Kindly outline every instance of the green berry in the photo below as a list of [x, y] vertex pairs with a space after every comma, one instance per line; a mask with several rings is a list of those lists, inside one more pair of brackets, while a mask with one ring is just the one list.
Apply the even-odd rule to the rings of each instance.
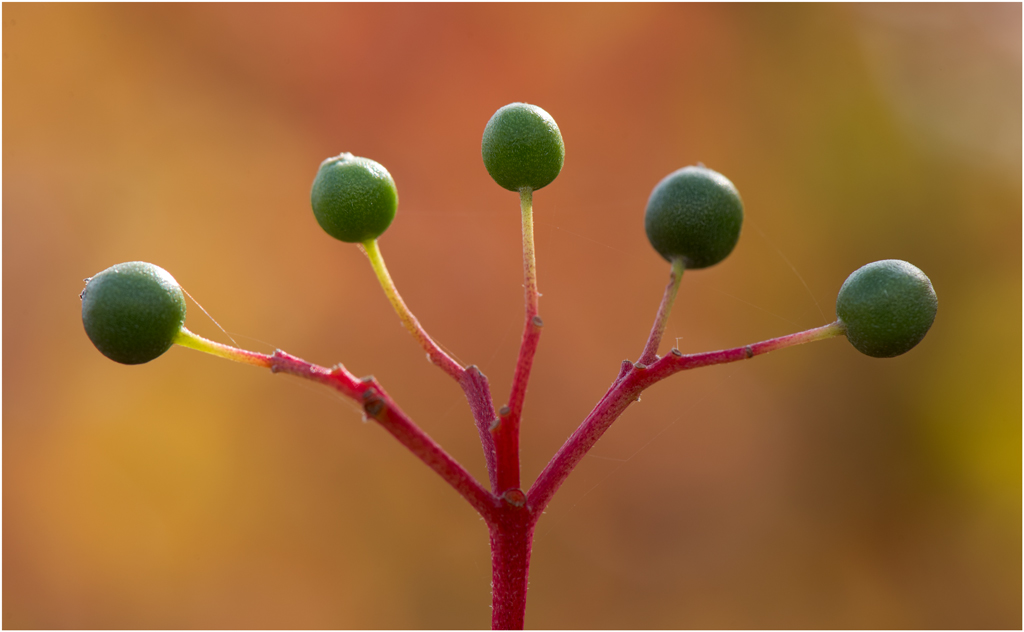
[[482, 141], [482, 156], [486, 169], [496, 183], [504, 188], [514, 191], [525, 189], [537, 190], [551, 183], [560, 173], [564, 160], [564, 144], [558, 127], [553, 118], [544, 110], [536, 106], [523, 103], [512, 103], [501, 108], [492, 116], [485, 128]]
[[743, 205], [737, 190], [729, 180], [719, 173], [701, 166], [689, 166], [678, 170], [662, 179], [653, 190], [647, 204], [645, 215], [645, 226], [648, 239], [657, 252], [670, 261], [681, 258], [688, 269], [706, 268], [721, 261], [730, 254], [738, 241], [743, 219]]
[[893, 357], [907, 352], [921, 341], [933, 323], [937, 310], [937, 298], [929, 278], [915, 266], [900, 260], [884, 260], [868, 264], [853, 272], [842, 285], [837, 298], [836, 312], [846, 329], [846, 336], [856, 349], [871, 357]]
[[171, 275], [160, 267], [144, 262], [129, 262], [115, 265], [88, 279], [81, 295], [83, 323], [87, 334], [99, 351], [112, 360], [125, 364], [140, 364], [151, 361], [169, 349], [183, 326], [186, 314], [186, 306], [182, 289]]
[[326, 159], [321, 165], [312, 186], [311, 195], [312, 209], [319, 224], [329, 235], [344, 242], [359, 243], [378, 238], [389, 227], [395, 216], [398, 200], [396, 186], [391, 176], [383, 166], [372, 160], [343, 153], [338, 156]]

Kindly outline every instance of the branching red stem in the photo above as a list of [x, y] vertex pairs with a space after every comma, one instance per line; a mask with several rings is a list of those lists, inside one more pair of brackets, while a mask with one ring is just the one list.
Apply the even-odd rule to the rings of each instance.
[[677, 372], [709, 365], [727, 363], [751, 358], [779, 349], [843, 334], [843, 325], [837, 321], [829, 325], [736, 348], [685, 355], [676, 349], [647, 368], [625, 361], [619, 375], [606, 393], [580, 426], [576, 429], [551, 460], [531, 487], [527, 496], [530, 509], [538, 514], [544, 510], [554, 494], [578, 463], [591, 449], [610, 426], [645, 389]]
[[358, 379], [339, 364], [329, 370], [278, 350], [273, 355], [251, 354], [263, 358], [273, 372], [286, 373], [327, 385], [353, 400], [361, 406], [368, 417], [375, 420], [465, 498], [489, 523], [494, 521], [500, 503], [497, 498], [481, 486], [479, 482], [409, 418], [374, 379]]

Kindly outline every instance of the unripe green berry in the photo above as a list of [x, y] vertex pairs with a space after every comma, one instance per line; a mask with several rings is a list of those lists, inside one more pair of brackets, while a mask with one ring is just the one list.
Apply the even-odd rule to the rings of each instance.
[[720, 262], [731, 253], [738, 240], [743, 220], [743, 205], [737, 190], [729, 180], [719, 173], [701, 166], [689, 166], [678, 170], [662, 179], [653, 190], [647, 204], [645, 215], [645, 229], [650, 242], [657, 252], [670, 261], [681, 258], [688, 269], [705, 268]]
[[343, 153], [322, 162], [312, 186], [311, 195], [312, 208], [319, 225], [330, 235], [344, 242], [359, 243], [378, 238], [389, 227], [395, 216], [398, 200], [396, 186], [391, 176], [383, 166], [372, 160]]
[[125, 364], [140, 364], [155, 359], [171, 347], [178, 332], [182, 329], [186, 314], [186, 305], [182, 290], [173, 277], [162, 268], [146, 262], [128, 262], [115, 265], [88, 279], [81, 295], [83, 323], [87, 334], [99, 351], [112, 360]]
[[501, 108], [492, 116], [485, 128], [482, 141], [482, 157], [488, 173], [501, 187], [514, 191], [525, 189], [537, 190], [551, 183], [560, 173], [564, 160], [564, 145], [560, 131], [553, 118], [544, 109], [524, 103], [512, 103]]
[[846, 336], [856, 349], [871, 357], [893, 357], [907, 352], [921, 341], [933, 323], [937, 310], [937, 298], [929, 278], [915, 266], [900, 260], [884, 260], [865, 265], [851, 274], [839, 290], [836, 306], [837, 316], [845, 326]]

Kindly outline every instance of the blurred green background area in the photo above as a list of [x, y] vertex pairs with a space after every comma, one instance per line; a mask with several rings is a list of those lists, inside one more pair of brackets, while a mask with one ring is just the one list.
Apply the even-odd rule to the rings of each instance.
[[[1019, 628], [1021, 624], [1022, 5], [3, 5], [3, 626], [29, 628], [350, 628], [485, 627], [490, 618], [490, 560], [485, 526], [465, 502], [350, 403], [322, 388], [178, 348], [146, 366], [124, 367], [102, 358], [83, 334], [78, 296], [85, 278], [119, 261], [146, 260], [166, 268], [243, 347], [265, 352], [278, 348], [318, 363], [376, 376], [410, 415], [478, 477], [486, 479], [478, 438], [459, 388], [429, 364], [392, 312], [362, 254], [322, 233], [309, 209], [309, 188], [321, 159], [345, 150], [382, 162], [398, 183], [400, 211], [380, 246], [405, 300], [438, 342], [489, 375], [498, 405], [507, 398], [523, 315], [518, 200], [490, 180], [480, 160], [480, 136], [493, 111], [511, 101], [537, 103], [557, 119], [567, 148], [560, 178], [534, 196], [543, 335], [524, 412], [522, 468], [528, 485], [613, 380], [621, 361], [640, 354], [669, 270], [644, 239], [643, 210], [652, 186], [678, 167], [701, 162], [731, 178], [745, 200], [747, 218], [738, 247], [725, 263], [686, 275], [662, 345], [692, 352], [740, 345], [832, 322], [837, 290], [850, 272], [872, 260], [905, 258], [930, 275], [941, 303], [934, 328], [918, 348], [894, 360], [867, 359], [841, 338], [677, 376], [652, 388], [616, 423], [564, 486], [537, 527], [526, 624], [542, 628]], [[230, 341], [191, 303], [188, 328], [225, 343]]]

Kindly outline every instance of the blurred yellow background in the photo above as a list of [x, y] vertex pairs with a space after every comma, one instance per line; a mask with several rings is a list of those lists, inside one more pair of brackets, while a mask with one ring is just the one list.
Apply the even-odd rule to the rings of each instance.
[[[518, 198], [491, 182], [480, 160], [480, 135], [492, 112], [506, 103], [526, 100], [554, 115], [568, 148], [561, 177], [534, 197], [542, 316], [546, 322], [523, 423], [523, 473], [528, 485], [611, 382], [622, 359], [640, 355], [669, 269], [646, 242], [641, 218], [649, 191], [666, 173], [699, 161], [729, 176], [745, 199], [747, 218], [738, 248], [722, 265], [687, 273], [662, 346], [692, 352], [739, 345], [831, 322], [837, 289], [852, 270], [875, 259], [906, 258], [930, 275], [941, 302], [934, 328], [918, 348], [894, 360], [867, 359], [840, 339], [676, 376], [652, 389], [622, 417], [566, 483], [537, 527], [526, 624], [542, 628], [984, 628], [1021, 626], [1021, 5], [3, 5], [3, 626], [9, 628], [457, 628], [489, 625], [489, 558], [486, 527], [464, 501], [378, 427], [360, 422], [359, 409], [322, 388], [178, 348], [144, 367], [117, 366], [92, 348], [79, 321], [81, 280], [119, 261], [146, 260], [164, 267], [245, 347], [266, 353], [278, 347], [308, 360], [377, 376], [407, 412], [476, 475], [486, 481], [478, 439], [460, 390], [427, 362], [392, 312], [362, 254], [322, 233], [309, 209], [308, 190], [321, 159], [346, 150], [384, 163], [399, 186], [400, 212], [380, 246], [405, 300], [437, 341], [490, 376], [498, 406], [507, 396], [523, 318]], [[229, 340], [192, 304], [187, 325], [199, 334]]]

